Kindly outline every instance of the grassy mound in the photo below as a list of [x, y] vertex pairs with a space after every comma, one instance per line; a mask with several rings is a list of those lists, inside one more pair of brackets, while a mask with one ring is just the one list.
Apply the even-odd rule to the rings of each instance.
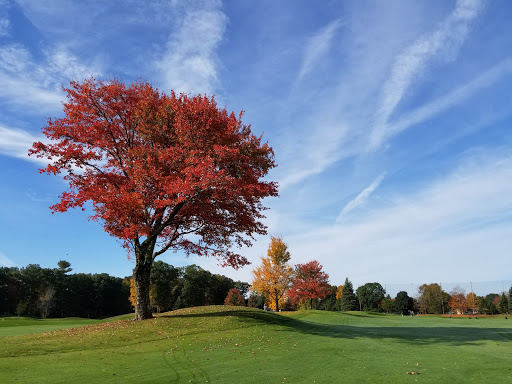
[[[509, 363], [512, 358], [512, 322], [503, 318], [465, 319], [434, 317], [406, 317], [355, 312], [341, 313], [314, 311], [277, 314], [248, 308], [213, 306], [174, 311], [143, 322], [120, 320], [36, 334], [0, 338], [0, 382], [35, 383], [99, 382], [106, 383], [213, 383], [407, 383], [416, 380], [426, 383], [450, 382], [455, 383], [469, 382], [482, 383], [512, 382], [512, 371]], [[415, 371], [420, 375], [407, 375]]]

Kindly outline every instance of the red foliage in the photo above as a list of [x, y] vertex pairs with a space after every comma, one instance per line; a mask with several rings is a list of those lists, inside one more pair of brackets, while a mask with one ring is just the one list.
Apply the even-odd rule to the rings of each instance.
[[245, 304], [245, 300], [241, 293], [238, 289], [230, 289], [226, 298], [225, 299], [225, 305], [236, 306], [244, 306]]
[[328, 281], [329, 275], [322, 271], [322, 267], [317, 260], [304, 264], [298, 264], [295, 268], [295, 274], [292, 285], [287, 294], [290, 299], [294, 302], [302, 302], [309, 301], [311, 306], [312, 299], [325, 298], [328, 293], [330, 293], [330, 287]]
[[[35, 142], [29, 154], [53, 161], [40, 172], [52, 174], [65, 173], [64, 179], [69, 182], [70, 190], [62, 193], [60, 202], [50, 208], [55, 212], [63, 212], [75, 207], [83, 207], [86, 202], [91, 202], [95, 213], [90, 219], [101, 221], [106, 232], [123, 240], [134, 249], [144, 239], [150, 240], [147, 245], [161, 244], [154, 257], [170, 248], [206, 256], [218, 256], [224, 264], [238, 267], [249, 263], [245, 257], [232, 253], [228, 249], [232, 242], [241, 245], [251, 242], [243, 235], [264, 234], [265, 228], [261, 221], [261, 198], [277, 195], [277, 184], [260, 180], [274, 165], [272, 148], [250, 133], [250, 127], [242, 124], [241, 117], [218, 108], [213, 97], [164, 94], [146, 83], [139, 82], [128, 87], [118, 81], [104, 82], [91, 79], [82, 83], [72, 82], [66, 91], [68, 100], [64, 105], [65, 118], [50, 119], [43, 132], [50, 140], [50, 144]], [[198, 235], [195, 242], [183, 236], [190, 233]]]
[[263, 217], [261, 200], [268, 196], [277, 196], [277, 183], [260, 180], [275, 166], [272, 148], [251, 133], [250, 128], [242, 123], [241, 116], [218, 108], [213, 97], [164, 94], [147, 83], [138, 82], [128, 87], [118, 81], [104, 82], [91, 79], [80, 83], [71, 81], [64, 107], [65, 118], [50, 119], [43, 131], [49, 143], [36, 142], [28, 154], [49, 160], [49, 165], [39, 171], [50, 174], [62, 173], [70, 188], [62, 193], [60, 202], [50, 207], [55, 212], [62, 212], [91, 203], [95, 214], [89, 218], [101, 222], [106, 232], [124, 241], [124, 246], [135, 253], [134, 281], [137, 301], [136, 319], [151, 318], [149, 295], [149, 277], [154, 258], [170, 249], [181, 250], [188, 254], [217, 257], [222, 264], [237, 268], [249, 263], [246, 258], [229, 250], [232, 245], [250, 245], [253, 234], [266, 234], [266, 228], [260, 221]]

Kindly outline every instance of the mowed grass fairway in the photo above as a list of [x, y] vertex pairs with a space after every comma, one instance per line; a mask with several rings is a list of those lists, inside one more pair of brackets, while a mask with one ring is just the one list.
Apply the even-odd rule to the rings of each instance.
[[47, 332], [60, 329], [70, 328], [116, 320], [131, 318], [133, 318], [133, 315], [125, 315], [101, 320], [95, 319], [75, 318], [53, 319], [39, 319], [19, 317], [12, 317], [0, 318], [0, 337], [20, 335], [43, 332]]
[[[248, 308], [215, 306], [195, 308], [172, 312], [144, 322], [122, 320], [36, 334], [0, 337], [0, 383], [298, 383], [512, 383], [512, 320], [505, 320], [503, 316], [495, 318], [444, 318], [436, 316], [407, 317], [356, 312], [346, 313], [311, 311], [276, 314]], [[420, 375], [407, 375], [414, 370]]]

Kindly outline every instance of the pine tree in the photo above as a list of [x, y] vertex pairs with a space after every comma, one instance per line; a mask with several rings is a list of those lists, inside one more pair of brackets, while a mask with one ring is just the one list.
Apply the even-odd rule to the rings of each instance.
[[502, 294], [498, 303], [498, 309], [500, 313], [508, 313], [509, 301], [505, 293], [502, 293]]
[[511, 313], [512, 313], [512, 285], [509, 290], [509, 303], [508, 301], [509, 305], [509, 309], [508, 312]]
[[341, 299], [340, 307], [341, 311], [351, 311], [359, 309], [358, 303], [353, 287], [352, 283], [346, 278], [343, 289]]

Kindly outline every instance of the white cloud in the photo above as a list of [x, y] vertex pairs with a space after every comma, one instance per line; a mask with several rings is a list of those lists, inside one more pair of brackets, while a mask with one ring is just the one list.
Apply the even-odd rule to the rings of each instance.
[[350, 212], [365, 203], [373, 192], [379, 187], [384, 178], [385, 174], [382, 174], [376, 179], [367, 187], [362, 191], [353, 199], [345, 205], [336, 219], [336, 222], [341, 222], [344, 216], [345, 216]]
[[473, 155], [457, 170], [417, 192], [392, 196], [387, 198], [389, 206], [367, 212], [354, 221], [337, 223], [333, 226], [320, 226], [316, 223], [307, 227], [297, 218], [296, 229], [287, 227], [284, 236], [291, 249], [294, 264], [317, 258], [331, 275], [331, 282], [341, 284], [347, 275], [357, 284], [375, 281], [382, 283], [396, 283], [440, 281], [483, 281], [496, 279], [496, 271], [508, 271], [512, 266], [509, 255], [512, 244], [512, 155], [511, 151], [504, 153]]
[[[348, 14], [343, 15], [347, 22], [334, 21], [315, 36], [320, 46], [316, 53], [311, 43], [311, 51], [305, 50], [306, 54], [301, 67], [302, 74], [310, 74], [312, 82], [296, 81], [292, 84], [289, 96], [282, 104], [282, 116], [278, 116], [278, 123], [284, 133], [277, 137], [280, 142], [273, 141], [279, 166], [276, 172], [281, 189], [297, 184], [309, 177], [321, 174], [343, 160], [366, 154], [369, 133], [368, 129], [372, 127], [377, 96], [397, 53], [401, 51], [406, 42], [403, 37], [418, 33], [428, 7], [388, 3], [379, 4], [352, 17]], [[325, 57], [331, 60], [337, 57], [339, 70], [332, 66], [324, 73], [311, 73], [317, 63]], [[328, 79], [324, 86], [314, 85], [317, 78], [322, 84]], [[343, 35], [339, 31], [343, 25]]]
[[8, 5], [6, 0], [0, 0], [0, 37], [3, 36], [8, 36], [10, 32], [10, 21], [7, 14]]
[[298, 81], [302, 80], [302, 78], [312, 71], [317, 64], [323, 59], [330, 49], [335, 34], [342, 25], [341, 20], [337, 19], [321, 29], [321, 30], [307, 41], [305, 50], [298, 77]]
[[461, 103], [466, 100], [479, 91], [483, 89], [491, 86], [504, 77], [512, 74], [512, 59], [508, 58], [489, 69], [472, 80], [468, 83], [463, 85], [444, 96], [422, 106], [404, 115], [394, 123], [389, 125], [387, 135], [388, 136], [396, 134], [412, 126], [428, 119], [448, 109], [453, 106]]
[[9, 267], [16, 267], [16, 264], [11, 260], [4, 254], [1, 251], [0, 253], [0, 266]]
[[58, 74], [59, 77], [64, 79], [81, 81], [86, 78], [97, 75], [100, 71], [98, 67], [85, 65], [81, 64], [78, 58], [62, 47], [58, 47], [54, 49], [46, 52], [47, 60], [47, 72], [50, 74]]
[[9, 28], [10, 24], [9, 19], [5, 18], [0, 15], [0, 36], [5, 36], [9, 35]]
[[410, 87], [420, 76], [432, 59], [440, 56], [450, 60], [454, 58], [470, 31], [470, 24], [479, 14], [483, 8], [483, 2], [478, 0], [458, 0], [455, 9], [438, 27], [434, 32], [419, 39], [397, 57], [392, 67], [390, 76], [382, 90], [381, 98], [369, 143], [370, 149], [376, 149], [387, 139], [392, 135], [392, 124], [390, 120], [394, 111]]
[[44, 60], [37, 61], [27, 49], [20, 45], [12, 44], [0, 48], [0, 88], [2, 88], [0, 99], [9, 105], [25, 107], [30, 106], [29, 110], [46, 112], [61, 109], [61, 101], [65, 100], [61, 87], [71, 80], [81, 80], [92, 75], [101, 73], [100, 69], [94, 65], [88, 65], [80, 64], [79, 60], [68, 51], [60, 47], [46, 48]]
[[[176, 21], [174, 11], [181, 1], [169, 0], [155, 0], [142, 2], [135, 0], [90, 1], [76, 2], [65, 0], [53, 0], [49, 2], [42, 2], [38, 0], [16, 0], [24, 14], [36, 28], [44, 32], [46, 36], [50, 35], [62, 38], [68, 33], [67, 40], [73, 39], [77, 36], [85, 33], [90, 36], [80, 36], [87, 38], [110, 27], [115, 24], [116, 29], [128, 24], [133, 25], [152, 25], [167, 26]], [[96, 33], [91, 35], [91, 28], [97, 28]], [[69, 35], [72, 29], [73, 36]]]
[[215, 2], [205, 8], [195, 8], [186, 10], [180, 25], [177, 30], [172, 33], [167, 44], [166, 50], [162, 58], [157, 61], [156, 66], [161, 73], [166, 88], [177, 92], [211, 94], [218, 83], [216, 50], [222, 40], [226, 26], [227, 18], [220, 8], [220, 4]]
[[[0, 154], [3, 155], [33, 162], [41, 166], [47, 166], [51, 161], [46, 158], [38, 158], [36, 155], [28, 156], [28, 152], [32, 147], [33, 143], [39, 141], [45, 143], [50, 141], [42, 135], [35, 136], [23, 130], [10, 128], [0, 125]], [[78, 173], [83, 171], [77, 168]]]
[[23, 159], [28, 160], [30, 159], [35, 160], [35, 156], [29, 157], [28, 155], [28, 151], [32, 146], [35, 141], [41, 141], [43, 138], [34, 136], [25, 131], [14, 129], [4, 127], [0, 125], [0, 154]]
[[[348, 129], [346, 125], [342, 123], [335, 123], [323, 122], [317, 118], [316, 123], [319, 125], [315, 127], [314, 134], [302, 140], [297, 138], [292, 139], [293, 146], [289, 146], [293, 153], [285, 154], [287, 162], [284, 167], [279, 166], [278, 170], [283, 172], [278, 179], [281, 191], [303, 180], [308, 177], [321, 173], [331, 164], [340, 158], [339, 147], [345, 138]], [[308, 135], [312, 134], [308, 131]], [[278, 157], [278, 164], [280, 160]]]

